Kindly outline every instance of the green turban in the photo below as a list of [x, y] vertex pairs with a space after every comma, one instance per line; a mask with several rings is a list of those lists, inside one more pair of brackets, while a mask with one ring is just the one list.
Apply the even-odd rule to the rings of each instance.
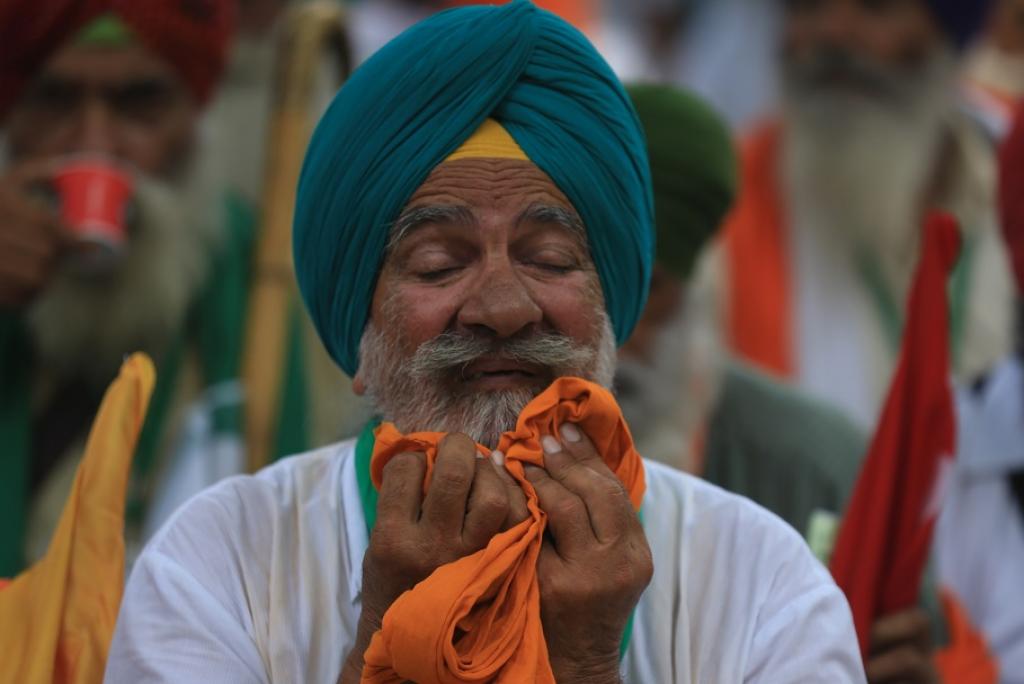
[[627, 87], [646, 133], [654, 192], [657, 245], [656, 261], [683, 280], [690, 276], [696, 257], [707, 240], [714, 235], [734, 200], [737, 187], [737, 160], [730, 132], [720, 117], [698, 97], [669, 86], [644, 84]]
[[653, 254], [653, 201], [642, 129], [628, 97], [612, 71], [582, 34], [564, 21], [524, 0], [503, 5], [467, 7], [439, 13], [401, 34], [362, 65], [339, 92], [315, 131], [305, 160], [298, 187], [293, 240], [296, 272], [302, 295], [325, 346], [342, 369], [352, 376], [358, 368], [358, 345], [364, 329], [391, 225], [428, 174], [490, 118], [501, 124], [528, 157], [563, 191], [581, 216], [600, 278], [608, 314], [620, 344], [629, 336], [645, 305]]

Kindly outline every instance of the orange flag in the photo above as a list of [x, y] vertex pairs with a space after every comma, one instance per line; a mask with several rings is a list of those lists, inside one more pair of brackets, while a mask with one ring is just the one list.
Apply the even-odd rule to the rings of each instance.
[[[523, 409], [514, 431], [503, 434], [498, 447], [505, 455], [508, 472], [522, 485], [531, 517], [509, 530], [494, 536], [485, 549], [443, 566], [396, 600], [383, 617], [382, 629], [374, 635], [364, 657], [363, 684], [396, 684], [410, 680], [423, 684], [450, 684], [478, 682], [554, 684], [542, 628], [536, 566], [546, 521], [532, 484], [525, 478], [524, 464], [544, 465], [541, 435], [558, 435], [558, 428], [564, 421], [578, 424], [628, 491], [635, 510], [639, 510], [645, 488], [643, 464], [613, 396], [599, 386], [577, 378], [560, 378]], [[371, 469], [374, 484], [379, 490], [385, 463], [396, 454], [411, 451], [427, 453], [427, 471], [423, 489], [427, 489], [442, 433], [400, 434], [392, 424], [378, 427]], [[487, 456], [490, 450], [478, 444], [478, 451]]]
[[88, 440], [85, 453], [57, 529], [45, 556], [0, 591], [0, 682], [71, 682], [78, 683], [101, 682], [122, 594], [124, 579], [123, 513], [126, 490], [135, 445], [143, 423], [155, 379], [153, 365], [145, 355], [135, 354], [124, 363], [119, 375], [106, 393]]

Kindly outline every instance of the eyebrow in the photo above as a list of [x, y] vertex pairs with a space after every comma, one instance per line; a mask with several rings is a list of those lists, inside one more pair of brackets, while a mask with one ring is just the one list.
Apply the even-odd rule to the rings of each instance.
[[526, 223], [551, 224], [559, 226], [579, 241], [583, 246], [587, 246], [588, 242], [584, 224], [576, 212], [561, 206], [555, 205], [535, 203], [526, 208], [516, 220], [516, 226]]
[[466, 225], [473, 222], [473, 216], [471, 211], [468, 207], [459, 205], [429, 205], [410, 209], [402, 213], [391, 228], [386, 250], [391, 251], [403, 240], [422, 226], [433, 223], [461, 224]]
[[[474, 220], [472, 212], [468, 207], [460, 205], [428, 205], [407, 210], [394, 223], [389, 233], [387, 250], [391, 251], [403, 240], [422, 226], [434, 223], [470, 225]], [[575, 238], [585, 247], [588, 243], [584, 225], [577, 213], [561, 206], [536, 203], [526, 208], [516, 219], [515, 224], [517, 228], [524, 223], [550, 224], [559, 226]]]

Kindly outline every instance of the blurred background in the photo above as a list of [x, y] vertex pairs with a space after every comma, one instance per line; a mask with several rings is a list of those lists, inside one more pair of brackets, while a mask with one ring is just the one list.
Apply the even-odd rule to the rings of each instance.
[[[548, 0], [535, 3], [565, 17], [589, 37], [633, 95], [649, 138], [656, 193], [659, 247], [648, 312], [622, 358], [616, 391], [644, 454], [758, 498], [753, 471], [720, 455], [759, 449], [821, 452], [838, 485], [815, 480], [808, 486], [840, 509], [876, 423], [896, 364], [922, 227], [935, 210], [951, 213], [959, 222], [965, 250], [950, 285], [952, 373], [965, 388], [985, 377], [1019, 345], [1015, 244], [999, 214], [997, 160], [1024, 91], [1024, 0]], [[54, 0], [43, 13], [13, 1], [0, 14], [0, 249], [0, 516], [11, 522], [0, 544], [0, 577], [41, 555], [59, 516], [103, 389], [128, 351], [146, 350], [157, 362], [159, 382], [134, 467], [129, 495], [129, 555], [190, 495], [220, 478], [359, 433], [371, 412], [324, 351], [300, 303], [291, 266], [290, 236], [295, 184], [311, 129], [349, 73], [395, 35], [428, 15], [466, 2], [432, 0], [261, 0], [128, 3], [81, 21], [79, 4]], [[109, 226], [74, 213], [70, 198], [83, 183], [101, 183], [113, 195]], [[646, 86], [678, 88], [685, 100], [664, 108]], [[786, 518], [806, 533], [814, 496]]]
[[[908, 300], [926, 226], [940, 212], [957, 220], [963, 249], [948, 286], [949, 329], [930, 333], [948, 341], [960, 423], [957, 492], [940, 525], [935, 562], [942, 582], [953, 585], [1003, 661], [1004, 672], [1024, 672], [1024, 610], [1005, 601], [1017, 588], [1024, 550], [1024, 374], [1019, 369], [1024, 272], [1023, 133], [1016, 110], [1024, 91], [1024, 0], [536, 0], [584, 31], [627, 87], [647, 134], [654, 181], [658, 246], [649, 302], [637, 331], [621, 352], [615, 391], [642, 453], [753, 498], [789, 521], [825, 561], [900, 360]], [[324, 350], [300, 301], [291, 262], [291, 225], [297, 179], [311, 129], [351, 71], [402, 30], [435, 12], [466, 3], [453, 0], [48, 0], [41, 2], [0, 2], [0, 520], [0, 577], [12, 576], [45, 552], [72, 483], [99, 400], [127, 352], [143, 350], [155, 360], [159, 376], [131, 473], [127, 513], [128, 560], [183, 501], [224, 476], [256, 470], [280, 457], [355, 436], [371, 413]], [[1011, 546], [990, 536], [1008, 520], [1015, 520]], [[960, 552], [965, 539], [981, 544], [977, 553]]]

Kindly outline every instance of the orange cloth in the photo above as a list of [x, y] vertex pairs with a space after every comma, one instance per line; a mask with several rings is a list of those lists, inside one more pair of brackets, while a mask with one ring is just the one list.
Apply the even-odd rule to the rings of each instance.
[[949, 634], [949, 644], [935, 652], [934, 661], [941, 676], [941, 681], [959, 684], [995, 684], [998, 680], [998, 666], [994, 656], [984, 638], [971, 624], [963, 608], [953, 594], [947, 591], [941, 591], [940, 596]]
[[777, 173], [778, 155], [781, 130], [778, 125], [769, 125], [757, 131], [743, 146], [739, 197], [722, 230], [727, 282], [727, 331], [731, 349], [738, 355], [774, 375], [787, 378], [794, 373], [793, 345], [793, 301], [788, 239]]
[[[534, 0], [534, 4], [559, 16], [584, 32], [598, 28], [601, 16], [600, 5], [594, 0]], [[468, 5], [481, 4], [480, 0], [446, 0], [443, 4], [447, 7], [455, 7]], [[503, 4], [500, 1], [487, 4]]]
[[[639, 509], [645, 488], [643, 464], [612, 394], [597, 385], [577, 378], [560, 378], [524, 408], [514, 431], [503, 434], [498, 447], [506, 456], [506, 468], [525, 491], [530, 517], [512, 529], [494, 536], [485, 549], [442, 567], [395, 601], [383, 618], [382, 630], [375, 634], [364, 656], [363, 684], [391, 684], [410, 680], [423, 684], [453, 684], [467, 682], [554, 684], [542, 629], [536, 566], [546, 521], [532, 484], [525, 478], [523, 464], [545, 465], [540, 436], [558, 434], [558, 427], [565, 422], [577, 423], [628, 490], [634, 508]], [[400, 434], [392, 424], [382, 424], [377, 431], [371, 470], [374, 485], [380, 489], [384, 465], [397, 453], [414, 451], [427, 453], [426, 491], [443, 433]], [[488, 448], [478, 445], [480, 453], [489, 454]]]
[[124, 583], [123, 510], [132, 457], [156, 377], [151, 361], [138, 353], [127, 360], [104, 398], [87, 443], [85, 453], [56, 531], [45, 557], [0, 590], [0, 682], [69, 682], [82, 683], [102, 681], [106, 658], [113, 632]]

